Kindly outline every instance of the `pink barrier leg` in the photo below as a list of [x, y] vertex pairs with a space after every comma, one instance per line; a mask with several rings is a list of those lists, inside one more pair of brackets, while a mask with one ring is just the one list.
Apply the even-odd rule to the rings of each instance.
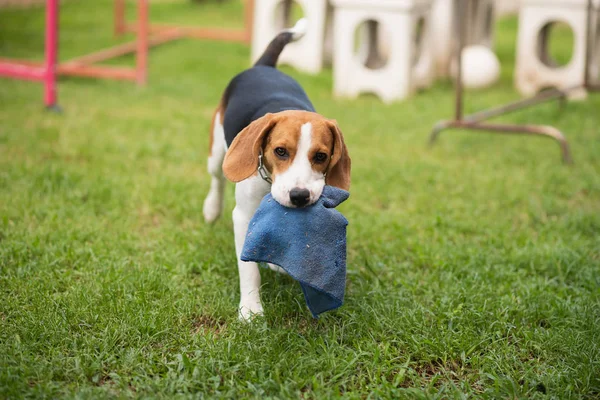
[[146, 84], [147, 80], [148, 45], [149, 21], [148, 0], [138, 0], [138, 20], [136, 62], [136, 80], [138, 85], [142, 86]]
[[114, 30], [115, 36], [122, 36], [125, 32], [126, 28], [125, 13], [125, 0], [115, 0], [114, 7]]
[[48, 108], [55, 109], [57, 100], [56, 87], [56, 70], [58, 46], [58, 0], [47, 0], [46, 6], [46, 23], [45, 46], [44, 78], [45, 94], [44, 96], [45, 104]]

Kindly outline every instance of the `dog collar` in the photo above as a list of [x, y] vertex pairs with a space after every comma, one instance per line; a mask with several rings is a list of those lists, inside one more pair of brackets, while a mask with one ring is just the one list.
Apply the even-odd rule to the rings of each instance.
[[265, 181], [270, 184], [272, 184], [272, 180], [269, 173], [265, 167], [263, 163], [263, 152], [261, 148], [258, 158], [258, 172], [261, 178]]

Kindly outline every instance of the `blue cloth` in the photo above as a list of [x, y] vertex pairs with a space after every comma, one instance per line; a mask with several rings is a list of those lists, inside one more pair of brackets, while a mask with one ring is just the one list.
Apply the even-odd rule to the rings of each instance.
[[280, 266], [293, 278], [299, 282], [303, 291], [306, 303], [313, 316], [317, 318], [319, 314], [339, 307], [343, 304], [346, 276], [346, 233], [347, 219], [334, 208], [349, 197], [349, 192], [330, 186], [325, 186], [319, 200], [312, 205], [304, 208], [288, 208], [281, 205], [269, 194], [264, 197], [250, 222], [241, 257], [242, 261], [267, 262]]

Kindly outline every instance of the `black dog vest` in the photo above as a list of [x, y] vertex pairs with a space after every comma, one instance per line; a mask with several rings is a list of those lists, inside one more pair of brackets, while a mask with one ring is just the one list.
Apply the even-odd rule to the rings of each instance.
[[316, 112], [307, 95], [300, 85], [291, 77], [273, 67], [258, 65], [242, 72], [232, 79], [224, 94], [224, 105], [226, 109], [224, 117], [224, 131], [228, 148], [236, 136], [240, 132], [252, 122], [269, 113], [275, 113], [288, 110], [299, 110]]

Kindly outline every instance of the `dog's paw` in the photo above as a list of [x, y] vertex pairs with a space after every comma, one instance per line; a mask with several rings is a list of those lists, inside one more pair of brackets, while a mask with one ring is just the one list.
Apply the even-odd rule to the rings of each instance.
[[222, 200], [218, 194], [211, 191], [206, 198], [203, 205], [203, 213], [206, 223], [213, 223], [220, 217], [222, 209]]
[[288, 275], [288, 273], [281, 267], [275, 264], [269, 263], [267, 263], [269, 268], [272, 270], [285, 275]]
[[248, 304], [240, 304], [238, 316], [241, 321], [249, 322], [256, 318], [256, 317], [260, 317], [264, 315], [264, 311], [261, 303], [250, 303]]

